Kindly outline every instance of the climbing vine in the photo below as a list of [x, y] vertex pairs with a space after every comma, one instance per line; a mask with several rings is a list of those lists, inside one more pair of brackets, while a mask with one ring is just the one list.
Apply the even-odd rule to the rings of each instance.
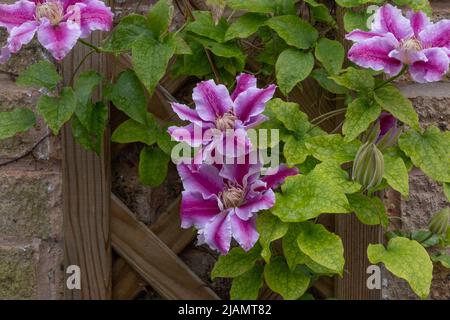
[[[113, 143], [142, 143], [139, 167], [140, 182], [153, 188], [163, 182], [175, 148], [181, 145], [189, 150], [189, 162], [176, 162], [184, 187], [181, 208], [182, 228], [195, 227], [199, 233], [199, 241], [222, 253], [211, 274], [212, 278], [223, 277], [232, 278], [231, 299], [256, 299], [263, 283], [286, 299], [306, 298], [305, 293], [319, 277], [343, 276], [345, 266], [342, 239], [317, 222], [322, 214], [355, 214], [362, 224], [383, 226], [388, 244], [370, 244], [366, 252], [372, 264], [383, 263], [391, 273], [406, 280], [418, 297], [427, 298], [430, 288], [434, 261], [450, 268], [450, 256], [444, 252], [450, 245], [449, 208], [444, 208], [433, 216], [427, 230], [396, 231], [379, 195], [383, 189], [392, 188], [409, 198], [408, 172], [415, 166], [442, 186], [450, 201], [450, 133], [433, 125], [422, 127], [412, 104], [397, 88], [394, 81], [400, 77], [408, 77], [419, 83], [439, 81], [448, 73], [450, 52], [450, 20], [430, 22], [431, 8], [427, 0], [342, 0], [330, 1], [308, 0], [206, 0], [209, 10], [199, 10], [187, 1], [160, 0], [145, 14], [130, 14], [121, 18], [113, 29], [113, 14], [100, 0], [21, 0], [11, 5], [0, 4], [0, 26], [7, 29], [9, 37], [1, 52], [0, 61], [4, 62], [37, 34], [38, 41], [60, 62], [78, 41], [92, 50], [89, 54], [129, 55], [133, 67], [119, 74], [113, 81], [94, 71], [78, 73], [78, 66], [70, 84], [64, 87], [54, 64], [45, 60], [31, 66], [17, 78], [16, 84], [39, 87], [44, 91], [35, 110], [56, 136], [64, 124], [70, 122], [74, 136], [82, 146], [99, 154], [111, 104], [129, 117], [111, 134]], [[337, 108], [310, 120], [301, 105], [288, 100], [293, 89], [305, 95], [304, 82], [313, 79], [327, 98], [336, 102]], [[34, 126], [37, 118], [31, 110], [19, 107], [11, 111], [0, 113], [0, 139], [9, 138]], [[190, 101], [176, 101], [159, 82], [167, 72], [175, 77], [188, 76], [199, 79]], [[169, 124], [159, 121], [148, 109], [148, 98], [158, 90], [168, 98], [181, 121]], [[110, 31], [100, 47], [84, 40], [94, 30]], [[276, 130], [277, 135], [261, 145], [250, 138], [251, 129], [257, 134]], [[268, 155], [280, 150], [279, 165], [268, 170], [266, 159], [259, 156], [261, 149]], [[328, 119], [343, 119], [333, 130], [328, 133], [319, 126]], [[227, 137], [240, 151], [230, 153], [222, 148]], [[230, 163], [211, 163], [211, 157], [219, 155], [233, 159]], [[338, 34], [344, 34], [352, 46], [346, 51]], [[183, 21], [174, 21], [175, 7], [184, 16]], [[93, 92], [101, 86], [103, 95], [93, 100]], [[252, 164], [249, 159], [255, 150], [258, 155]], [[205, 129], [214, 130], [211, 136], [203, 135]], [[436, 248], [430, 256], [426, 249], [430, 247]]]

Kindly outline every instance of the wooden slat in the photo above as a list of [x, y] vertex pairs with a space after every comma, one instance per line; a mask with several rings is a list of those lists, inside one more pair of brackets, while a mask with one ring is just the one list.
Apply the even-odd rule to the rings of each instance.
[[146, 284], [144, 280], [135, 272], [123, 258], [119, 258], [114, 262], [113, 269], [113, 276], [112, 281], [113, 287], [112, 298], [115, 300], [130, 300], [135, 298], [144, 288]]
[[172, 250], [168, 247], [147, 227], [138, 221], [130, 210], [116, 197], [112, 195], [111, 208], [111, 220], [112, 242], [113, 247], [119, 255], [125, 259], [141, 276], [146, 281], [163, 297], [169, 299], [190, 299], [199, 300], [218, 299], [217, 295], [190, 270], [175, 254]]
[[[85, 150], [75, 141], [69, 123], [62, 128], [63, 186], [64, 234], [65, 266], [76, 265], [81, 268], [81, 290], [65, 290], [65, 299], [110, 299], [112, 290], [111, 279], [112, 266], [110, 239], [110, 177], [109, 140], [104, 139], [101, 157]], [[82, 45], [77, 45], [64, 60], [62, 67], [64, 81], [66, 85], [70, 84], [75, 68], [83, 58], [90, 50]], [[92, 54], [86, 61], [80, 71], [89, 70], [96, 70], [103, 74], [107, 71], [104, 55]], [[102, 37], [102, 33], [96, 32], [86, 41], [98, 44]], [[109, 132], [106, 132], [105, 137], [109, 137]]]

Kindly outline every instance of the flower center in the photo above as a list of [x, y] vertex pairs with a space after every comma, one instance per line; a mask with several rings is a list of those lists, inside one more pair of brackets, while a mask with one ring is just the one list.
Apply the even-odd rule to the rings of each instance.
[[47, 1], [49, 2], [42, 3], [37, 5], [36, 11], [36, 15], [37, 19], [41, 20], [43, 18], [47, 18], [50, 22], [52, 25], [56, 25], [60, 23], [64, 16], [64, 10], [62, 4], [58, 1]]
[[420, 41], [415, 38], [412, 38], [405, 40], [401, 45], [402, 48], [408, 50], [418, 51], [422, 50], [422, 46]]
[[221, 194], [221, 200], [225, 208], [233, 208], [238, 207], [243, 204], [244, 200], [245, 193], [243, 189], [238, 187], [230, 186], [228, 189], [224, 190]]
[[232, 129], [234, 128], [235, 120], [237, 119], [235, 115], [233, 114], [234, 113], [228, 112], [223, 115], [216, 120], [216, 128], [220, 130], [221, 131], [225, 131], [228, 129]]

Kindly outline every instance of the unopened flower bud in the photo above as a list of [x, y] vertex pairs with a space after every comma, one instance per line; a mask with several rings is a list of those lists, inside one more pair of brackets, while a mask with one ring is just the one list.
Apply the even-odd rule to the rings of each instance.
[[430, 219], [429, 224], [429, 230], [434, 233], [437, 234], [441, 235], [445, 235], [449, 226], [450, 220], [450, 208], [446, 207], [437, 213]]
[[384, 160], [383, 155], [374, 143], [368, 142], [361, 146], [357, 153], [353, 164], [352, 175], [352, 179], [356, 181], [362, 185], [365, 190], [377, 187], [381, 182], [383, 177], [384, 171]]

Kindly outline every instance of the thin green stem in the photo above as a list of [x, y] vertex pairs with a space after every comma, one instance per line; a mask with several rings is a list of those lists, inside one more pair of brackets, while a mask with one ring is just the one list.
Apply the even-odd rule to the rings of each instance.
[[78, 43], [79, 42], [84, 45], [91, 48], [92, 49], [96, 52], [99, 53], [103, 52], [103, 49], [100, 48], [82, 39], [78, 39]]
[[375, 90], [379, 89], [394, 81], [403, 75], [408, 69], [408, 65], [405, 65], [402, 69], [397, 75], [390, 78], [383, 82], [377, 86], [376, 85]]
[[70, 81], [70, 84], [73, 84], [74, 79], [77, 73], [89, 56], [95, 52], [97, 52], [93, 49], [83, 57], [83, 58], [79, 63], [77, 67], [75, 68]]
[[339, 109], [333, 110], [329, 112], [323, 114], [315, 118], [310, 121], [312, 123], [316, 121], [320, 120], [325, 117], [327, 120], [329, 115], [331, 117], [344, 112], [348, 109], [346, 108], [341, 108]]

